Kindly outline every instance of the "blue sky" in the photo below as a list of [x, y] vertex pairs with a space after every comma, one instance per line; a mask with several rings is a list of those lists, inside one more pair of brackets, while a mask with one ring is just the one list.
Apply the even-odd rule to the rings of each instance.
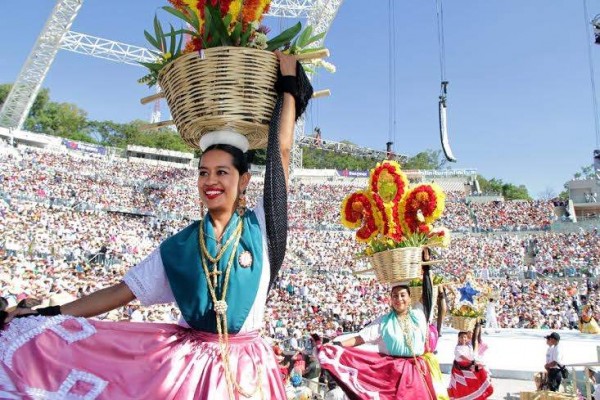
[[[450, 82], [448, 93], [448, 120], [451, 146], [458, 161], [452, 168], [475, 168], [483, 175], [526, 186], [534, 197], [549, 188], [558, 193], [564, 182], [583, 166], [591, 163], [596, 140], [582, 0], [489, 0], [483, 1], [445, 0], [446, 77]], [[337, 66], [336, 74], [320, 73], [313, 82], [316, 89], [330, 88], [333, 96], [313, 102], [308, 111], [307, 132], [319, 125], [326, 140], [349, 140], [359, 145], [382, 149], [390, 136], [389, 118], [388, 0], [344, 1], [325, 42], [332, 53], [330, 60]], [[395, 151], [412, 155], [427, 149], [439, 149], [437, 109], [440, 81], [435, 9], [435, 0], [394, 0], [396, 15], [396, 108]], [[60, 51], [44, 83], [50, 89], [52, 101], [73, 102], [87, 111], [91, 119], [123, 121], [150, 118], [151, 108], [140, 105], [138, 99], [153, 92], [135, 81], [144, 74], [144, 69]], [[86, 0], [71, 30], [137, 45], [145, 45], [143, 30], [150, 28], [155, 11], [167, 18], [159, 9], [167, 0]], [[2, 0], [0, 4], [0, 83], [13, 82], [55, 3], [51, 0], [38, 0], [24, 7], [22, 0]], [[600, 0], [588, 0], [589, 20], [600, 11]], [[592, 46], [595, 70], [600, 74], [600, 46]], [[296, 21], [269, 18], [267, 22], [277, 29]]]

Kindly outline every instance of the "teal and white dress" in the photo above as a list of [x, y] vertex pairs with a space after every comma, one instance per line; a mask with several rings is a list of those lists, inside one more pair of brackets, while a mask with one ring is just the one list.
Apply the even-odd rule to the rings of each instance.
[[435, 400], [437, 396], [432, 380], [429, 364], [422, 356], [425, 352], [428, 328], [423, 311], [411, 309], [408, 314], [405, 321], [401, 321], [394, 311], [385, 314], [360, 331], [358, 335], [366, 342], [377, 346], [378, 352], [366, 350], [359, 347], [344, 347], [327, 344], [319, 348], [318, 357], [321, 366], [331, 374], [338, 384], [353, 399], [414, 399]]
[[[269, 264], [264, 212], [260, 201], [259, 206], [241, 216], [234, 214], [226, 229], [223, 241], [227, 240], [241, 220], [243, 228], [238, 247], [230, 246], [218, 263], [219, 276], [216, 290], [218, 299], [223, 288], [227, 264], [234, 250], [227, 293], [228, 361], [224, 362], [221, 344], [224, 336], [217, 335], [216, 316], [208, 289], [205, 272], [200, 262], [199, 228], [201, 223], [207, 235], [206, 242], [209, 253], [214, 257], [217, 253], [210, 218], [192, 224], [166, 240], [151, 254], [127, 273], [123, 280], [143, 305], [176, 302], [183, 317], [179, 324], [157, 323], [109, 322], [61, 315], [51, 318], [35, 316], [13, 320], [0, 335], [0, 393], [16, 394], [17, 398], [65, 398], [94, 399], [284, 399], [285, 391], [275, 356], [270, 345], [260, 336], [269, 284], [273, 274]], [[240, 256], [248, 251], [253, 261], [240, 263]]]

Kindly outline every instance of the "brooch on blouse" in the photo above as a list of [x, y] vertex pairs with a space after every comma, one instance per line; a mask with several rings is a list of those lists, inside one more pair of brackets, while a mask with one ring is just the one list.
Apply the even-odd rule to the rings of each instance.
[[238, 261], [240, 265], [244, 268], [249, 268], [252, 264], [252, 256], [251, 252], [246, 250], [242, 252], [239, 256]]

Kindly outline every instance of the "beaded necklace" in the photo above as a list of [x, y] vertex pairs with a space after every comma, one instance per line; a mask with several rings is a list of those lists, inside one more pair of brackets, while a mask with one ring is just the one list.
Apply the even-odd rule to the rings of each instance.
[[[226, 298], [230, 274], [231, 269], [235, 258], [236, 251], [241, 238], [243, 225], [241, 217], [238, 223], [230, 238], [226, 241], [225, 245], [220, 249], [215, 257], [210, 254], [203, 239], [204, 235], [203, 224], [200, 224], [199, 244], [202, 252], [201, 263], [207, 278], [207, 284], [213, 304], [213, 308], [216, 314], [217, 328], [221, 358], [223, 362], [226, 379], [228, 383], [228, 392], [231, 399], [235, 398], [233, 390], [248, 398], [252, 397], [258, 390], [261, 398], [265, 398], [262, 388], [262, 364], [257, 366], [258, 375], [255, 388], [251, 391], [247, 391], [242, 388], [233, 375], [230, 368], [229, 353], [229, 344], [226, 312], [227, 308]], [[216, 289], [218, 285], [218, 277], [221, 273], [218, 269], [218, 262], [232, 243], [233, 245], [231, 253], [226, 265], [221, 300], [217, 299]], [[213, 266], [212, 271], [208, 271], [207, 260], [211, 262]]]
[[[413, 342], [413, 333], [419, 329], [412, 321], [410, 317], [408, 312], [405, 314], [400, 316], [396, 314], [407, 346], [413, 359], [414, 359], [415, 365], [423, 382], [424, 386], [428, 393], [430, 399], [434, 400], [434, 398], [429, 391], [426, 381], [425, 376], [425, 372], [422, 370], [418, 360], [417, 359], [414, 351]], [[427, 340], [427, 336], [426, 334], [425, 340]]]

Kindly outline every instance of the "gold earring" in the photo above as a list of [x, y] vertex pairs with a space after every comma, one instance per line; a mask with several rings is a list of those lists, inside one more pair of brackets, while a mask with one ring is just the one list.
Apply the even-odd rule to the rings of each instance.
[[203, 219], [205, 215], [204, 205], [202, 201], [200, 201], [200, 215], [201, 219]]
[[237, 205], [237, 212], [240, 217], [243, 216], [246, 210], [247, 204], [245, 194], [245, 190], [240, 193], [240, 194], [238, 198]]

